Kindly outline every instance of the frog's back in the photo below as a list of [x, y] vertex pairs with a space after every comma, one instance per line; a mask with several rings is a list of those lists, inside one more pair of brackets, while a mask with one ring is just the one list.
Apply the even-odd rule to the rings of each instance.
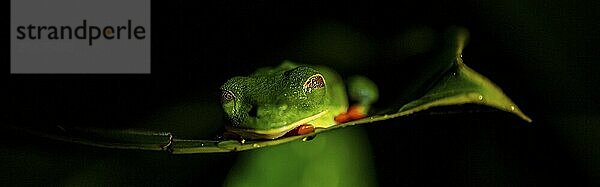
[[[329, 99], [328, 110], [327, 114], [311, 122], [310, 123], [316, 127], [320, 127], [325, 128], [335, 125], [336, 123], [334, 119], [335, 116], [342, 113], [346, 111], [348, 107], [348, 102], [347, 98], [345, 85], [340, 75], [335, 71], [329, 68], [324, 66], [320, 66], [299, 64], [286, 60], [278, 66], [274, 67], [269, 67], [261, 68], [256, 71], [251, 75], [255, 77], [260, 76], [271, 76], [275, 74], [283, 74], [283, 73], [301, 66], [309, 67], [318, 71], [324, 77], [327, 90], [327, 96]], [[272, 77], [263, 80], [272, 79]], [[276, 81], [275, 79], [270, 81]]]
[[287, 60], [283, 62], [278, 66], [274, 67], [265, 67], [257, 69], [251, 76], [256, 76], [271, 75], [275, 74], [279, 72], [284, 72], [295, 68], [299, 66], [299, 65], [293, 62]]

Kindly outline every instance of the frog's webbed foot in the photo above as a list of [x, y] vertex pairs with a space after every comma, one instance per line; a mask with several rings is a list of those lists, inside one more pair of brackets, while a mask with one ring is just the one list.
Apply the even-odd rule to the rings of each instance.
[[290, 136], [303, 135], [311, 133], [315, 131], [315, 127], [313, 125], [309, 124], [303, 124], [293, 129], [285, 134], [284, 136]]
[[353, 76], [348, 79], [348, 92], [350, 99], [356, 103], [349, 107], [347, 111], [336, 116], [335, 116], [334, 120], [339, 124], [361, 119], [367, 116], [371, 104], [378, 100], [378, 89], [375, 83], [369, 79], [363, 76]]
[[339, 124], [348, 122], [356, 120], [361, 119], [367, 116], [367, 107], [363, 105], [357, 104], [355, 104], [348, 108], [347, 112], [343, 113], [340, 114], [334, 117], [334, 120]]

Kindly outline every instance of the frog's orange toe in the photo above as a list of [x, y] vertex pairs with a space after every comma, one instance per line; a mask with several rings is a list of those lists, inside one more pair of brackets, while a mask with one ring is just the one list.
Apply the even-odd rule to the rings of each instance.
[[334, 117], [334, 120], [338, 123], [344, 123], [360, 119], [361, 119], [367, 116], [366, 115], [364, 107], [358, 105], [354, 105], [350, 107], [349, 107], [347, 111], [348, 112], [342, 113]]
[[315, 131], [315, 127], [313, 125], [307, 124], [303, 124], [293, 129], [287, 133], [286, 134], [285, 136], [289, 136], [302, 135], [311, 133]]
[[350, 115], [349, 115], [346, 113], [342, 113], [334, 117], [334, 120], [338, 123], [344, 123], [350, 121], [351, 121]]
[[303, 124], [305, 125], [301, 125], [295, 129], [297, 129], [297, 135], [302, 135], [311, 133], [315, 131], [315, 129], [313, 125], [307, 124]]
[[354, 105], [350, 107], [349, 108], [347, 114], [349, 116], [350, 120], [356, 120], [361, 119], [367, 116], [364, 110], [364, 107], [358, 105]]

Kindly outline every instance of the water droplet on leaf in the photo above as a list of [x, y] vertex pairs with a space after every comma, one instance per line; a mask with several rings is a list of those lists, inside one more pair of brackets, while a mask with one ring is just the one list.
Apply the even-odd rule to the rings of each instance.
[[302, 139], [302, 141], [307, 142], [312, 140], [317, 136], [315, 135], [311, 136], [307, 136]]

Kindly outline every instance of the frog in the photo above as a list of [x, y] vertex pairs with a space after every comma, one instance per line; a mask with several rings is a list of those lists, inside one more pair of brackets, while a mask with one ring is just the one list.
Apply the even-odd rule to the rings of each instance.
[[[349, 77], [345, 80], [334, 70], [322, 65], [299, 64], [285, 59], [279, 66], [260, 68], [248, 76], [236, 76], [229, 79], [220, 87], [221, 95], [221, 104], [226, 117], [230, 123], [225, 124], [225, 132], [236, 135], [243, 139], [277, 139], [283, 137], [309, 134], [320, 128], [329, 128], [336, 125], [366, 117], [372, 104], [378, 100], [378, 90], [376, 84], [365, 76], [357, 75]], [[354, 104], [349, 106], [350, 101]]]

